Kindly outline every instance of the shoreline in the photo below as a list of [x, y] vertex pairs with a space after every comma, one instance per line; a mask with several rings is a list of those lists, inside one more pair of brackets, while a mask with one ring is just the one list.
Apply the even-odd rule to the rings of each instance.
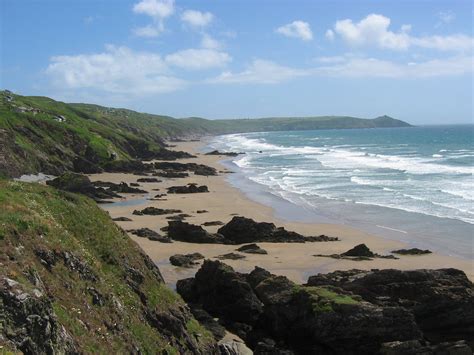
[[[167, 215], [159, 216], [137, 216], [132, 214], [133, 210], [149, 206], [178, 209], [191, 216], [183, 221], [199, 225], [205, 222], [214, 221], [228, 222], [235, 214], [253, 219], [259, 222], [273, 222], [277, 227], [281, 226], [305, 235], [316, 235], [325, 234], [332, 237], [339, 237], [340, 241], [335, 242], [295, 243], [257, 243], [264, 249], [268, 251], [268, 255], [245, 254], [246, 259], [224, 261], [238, 271], [245, 272], [251, 271], [256, 266], [263, 267], [273, 273], [286, 276], [297, 283], [304, 283], [310, 275], [338, 270], [360, 269], [365, 270], [391, 268], [404, 270], [425, 268], [432, 269], [452, 267], [463, 270], [472, 281], [474, 277], [473, 261], [435, 253], [426, 255], [410, 256], [397, 255], [398, 260], [384, 259], [376, 259], [369, 261], [357, 261], [315, 257], [314, 254], [337, 254], [345, 252], [358, 244], [364, 243], [375, 253], [386, 254], [393, 250], [409, 247], [406, 243], [371, 234], [343, 224], [323, 223], [314, 223], [289, 221], [278, 216], [273, 208], [250, 199], [245, 193], [228, 182], [226, 172], [216, 176], [203, 176], [191, 175], [185, 178], [173, 179], [159, 178], [163, 182], [155, 183], [140, 183], [142, 189], [148, 191], [148, 195], [128, 195], [114, 204], [100, 205], [113, 217], [127, 217], [133, 220], [129, 222], [116, 222], [126, 230], [146, 227], [161, 233], [160, 229], [168, 224]], [[189, 269], [172, 266], [168, 260], [171, 255], [199, 252], [208, 258], [235, 251], [239, 246], [233, 245], [184, 243], [185, 242], [161, 243], [129, 234], [132, 239], [146, 252], [159, 267], [167, 284], [173, 287], [178, 279], [192, 277], [200, 266]], [[223, 156], [205, 155], [201, 154], [205, 141], [173, 142], [173, 149], [185, 151], [195, 154], [198, 158], [180, 159], [179, 162], [185, 163], [189, 162], [208, 165], [220, 171], [227, 171]], [[185, 185], [189, 183], [195, 183], [208, 186], [210, 192], [180, 195], [169, 194], [159, 201], [146, 200], [146, 197], [165, 192], [167, 187], [175, 185]], [[88, 175], [92, 181], [134, 182], [142, 176], [122, 173], [103, 173]], [[210, 232], [216, 232], [219, 227], [204, 227]], [[209, 212], [198, 214], [195, 211], [205, 209]]]

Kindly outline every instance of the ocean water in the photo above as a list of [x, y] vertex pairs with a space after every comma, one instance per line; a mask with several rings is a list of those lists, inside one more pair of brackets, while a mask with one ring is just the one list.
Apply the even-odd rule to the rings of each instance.
[[209, 144], [212, 148], [246, 153], [227, 162], [237, 173], [229, 177], [230, 182], [255, 199], [280, 207], [278, 213], [286, 218], [317, 222], [342, 223], [384, 236], [404, 241], [419, 247], [427, 247], [443, 253], [473, 259], [474, 215], [474, 125], [453, 125], [404, 128], [270, 132], [218, 136]]

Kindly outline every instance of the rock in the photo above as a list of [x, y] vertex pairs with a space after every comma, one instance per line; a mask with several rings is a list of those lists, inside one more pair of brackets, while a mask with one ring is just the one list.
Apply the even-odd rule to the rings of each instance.
[[142, 210], [134, 210], [133, 213], [135, 215], [161, 215], [177, 213], [181, 213], [183, 211], [176, 209], [164, 209], [153, 207], [147, 207]]
[[391, 252], [395, 254], [406, 255], [420, 255], [433, 253], [429, 250], [423, 250], [416, 248], [412, 248], [410, 249], [405, 249], [395, 250]]
[[112, 219], [115, 221], [131, 221], [133, 220], [127, 217], [117, 217]]
[[171, 239], [179, 241], [194, 243], [226, 243], [225, 238], [218, 234], [212, 234], [208, 232], [200, 226], [191, 224], [185, 222], [179, 221], [168, 221], [168, 235]]
[[464, 341], [450, 342], [446, 342], [439, 344], [431, 345], [427, 344], [423, 346], [419, 340], [411, 340], [409, 341], [395, 341], [382, 344], [380, 352], [383, 355], [402, 355], [409, 354], [413, 355], [420, 354], [438, 354], [461, 355], [472, 355], [472, 350]]
[[158, 183], [163, 181], [156, 178], [140, 178], [136, 180], [138, 181], [136, 182], [153, 183]]
[[79, 193], [83, 194], [97, 201], [107, 198], [120, 197], [115, 192], [107, 190], [101, 187], [97, 188], [93, 185], [88, 177], [84, 175], [68, 172], [52, 180], [46, 181], [46, 184], [54, 187], [61, 190], [70, 192]]
[[205, 222], [200, 225], [207, 226], [215, 226], [224, 225], [224, 223], [220, 221], [208, 221], [210, 222]]
[[245, 153], [229, 152], [221, 152], [217, 150], [214, 150], [212, 151], [204, 154], [207, 155], [212, 155], [225, 156], [229, 156], [234, 157], [240, 155], [238, 154], [243, 154]]
[[227, 239], [232, 241], [237, 244], [257, 242], [297, 242], [302, 243], [306, 242], [327, 241], [334, 241], [338, 239], [325, 236], [313, 237], [306, 237], [293, 231], [288, 231], [281, 227], [277, 228], [273, 223], [261, 222], [257, 222], [251, 219], [243, 217], [235, 216], [232, 220], [218, 230], [218, 233], [222, 234]]
[[168, 188], [167, 187], [167, 192], [170, 193], [175, 194], [196, 193], [200, 193], [209, 192], [208, 187], [204, 185], [200, 186], [197, 186], [197, 184], [191, 183], [185, 186], [172, 186]]
[[107, 191], [115, 192], [120, 193], [129, 193], [140, 194], [147, 193], [147, 191], [133, 187], [129, 186], [127, 183], [123, 182], [117, 184], [110, 182], [96, 181], [92, 184], [97, 187], [107, 188]]
[[233, 260], [237, 260], [246, 258], [245, 256], [237, 253], [229, 253], [221, 255], [215, 257], [221, 260], [225, 260], [228, 259]]
[[103, 306], [105, 303], [105, 299], [103, 295], [96, 289], [92, 287], [88, 287], [87, 289], [88, 293], [92, 296], [92, 303], [95, 305], [99, 306]]
[[251, 355], [255, 353], [249, 348], [245, 345], [245, 343], [235, 340], [230, 340], [223, 342], [219, 343], [219, 349], [220, 355]]
[[205, 260], [192, 282], [179, 280], [177, 284], [177, 291], [186, 301], [202, 305], [204, 310], [217, 317], [221, 317], [227, 321], [239, 322], [253, 324], [262, 312], [262, 304], [246, 281], [244, 276], [239, 275], [229, 266], [217, 261]]
[[244, 245], [236, 250], [242, 252], [244, 253], [255, 254], [267, 254], [267, 251], [259, 247], [257, 244], [253, 243], [254, 244], [250, 244]]
[[168, 171], [179, 172], [191, 171], [195, 173], [193, 174], [208, 176], [213, 175], [217, 175], [217, 170], [209, 166], [203, 165], [204, 164], [188, 163], [164, 162], [158, 162], [154, 164], [156, 169]]
[[132, 183], [134, 182], [130, 183], [130, 186], [137, 187], [139, 187], [141, 185], [137, 183]]
[[204, 213], [208, 213], [208, 211], [206, 210], [197, 210], [196, 213], [200, 214]]
[[134, 229], [130, 230], [127, 231], [139, 237], [148, 238], [149, 240], [162, 242], [163, 243], [172, 243], [172, 240], [168, 237], [162, 236], [158, 233], [148, 228], [142, 228], [138, 229]]
[[210, 331], [216, 340], [220, 340], [224, 337], [226, 333], [226, 329], [208, 313], [199, 307], [191, 307], [191, 312], [197, 321], [202, 325], [208, 330]]
[[180, 254], [176, 254], [170, 257], [169, 259], [171, 264], [175, 266], [184, 267], [188, 267], [188, 268], [198, 264], [198, 263], [194, 262], [197, 260], [204, 259], [203, 255], [199, 253], [194, 253], [192, 254], [185, 254], [187, 255]]
[[311, 276], [308, 280], [308, 285], [332, 285], [362, 296], [365, 301], [384, 306], [403, 307], [413, 313], [419, 326], [428, 340], [434, 342], [451, 341], [463, 339], [472, 344], [474, 340], [474, 286], [462, 271], [454, 269], [420, 270], [403, 271], [391, 269], [381, 270], [363, 271], [359, 270], [339, 271], [323, 275], [322, 274]]
[[349, 292], [329, 286], [299, 286], [282, 276], [276, 276], [261, 268], [257, 268], [248, 275], [238, 274], [229, 266], [217, 261], [206, 260], [194, 278], [177, 281], [177, 290], [185, 300], [201, 307], [211, 315], [217, 317], [245, 340], [247, 345], [262, 354], [271, 351], [276, 354], [301, 354], [378, 353], [383, 343], [397, 340], [401, 341], [418, 340], [423, 337], [412, 313], [402, 307], [372, 304]]
[[340, 254], [345, 256], [364, 257], [374, 257], [375, 254], [364, 244], [360, 244], [342, 254]]

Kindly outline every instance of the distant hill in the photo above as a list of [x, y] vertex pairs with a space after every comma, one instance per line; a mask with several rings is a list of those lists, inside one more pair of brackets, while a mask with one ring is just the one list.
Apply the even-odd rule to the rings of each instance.
[[22, 174], [42, 172], [52, 174], [58, 174], [66, 170], [94, 172], [108, 166], [136, 160], [171, 157], [173, 153], [167, 150], [164, 139], [193, 136], [264, 131], [301, 130], [355, 128], [397, 127], [408, 127], [408, 123], [386, 116], [370, 119], [340, 116], [304, 117], [277, 117], [273, 118], [210, 120], [202, 118], [194, 118], [177, 119], [171, 117], [137, 112], [126, 109], [109, 108], [97, 105], [76, 103], [68, 104], [45, 97], [21, 96], [6, 90], [0, 92], [0, 176], [18, 176]]

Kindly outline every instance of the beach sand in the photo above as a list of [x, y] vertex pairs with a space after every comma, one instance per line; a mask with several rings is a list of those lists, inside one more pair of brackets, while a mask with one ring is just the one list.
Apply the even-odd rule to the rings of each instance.
[[[400, 242], [369, 234], [347, 226], [334, 224], [295, 223], [277, 219], [272, 208], [256, 202], [248, 198], [239, 190], [230, 185], [226, 180], [227, 174], [222, 173], [217, 176], [198, 176], [191, 173], [189, 177], [173, 179], [159, 178], [163, 182], [155, 183], [140, 183], [141, 188], [149, 192], [148, 198], [166, 192], [166, 187], [191, 183], [208, 186], [210, 193], [182, 194], [169, 194], [159, 201], [144, 200], [144, 195], [128, 195], [117, 203], [100, 205], [114, 217], [128, 217], [134, 221], [128, 222], [116, 222], [126, 230], [146, 227], [163, 234], [159, 228], [166, 226], [170, 215], [156, 216], [137, 216], [132, 214], [133, 210], [152, 206], [162, 208], [180, 209], [184, 213], [192, 215], [184, 220], [195, 225], [210, 221], [220, 221], [227, 223], [235, 215], [245, 216], [260, 222], [270, 222], [305, 235], [318, 235], [323, 234], [340, 238], [338, 242], [292, 243], [257, 243], [263, 248], [268, 251], [268, 255], [244, 254], [247, 259], [223, 261], [239, 271], [248, 272], [258, 265], [273, 273], [286, 276], [297, 283], [304, 283], [310, 275], [338, 270], [359, 269], [365, 270], [391, 268], [406, 270], [425, 268], [457, 268], [465, 271], [470, 279], [474, 281], [474, 265], [473, 261], [436, 254], [413, 256], [399, 256], [399, 260], [379, 259], [367, 261], [336, 260], [331, 258], [317, 257], [313, 254], [332, 254], [344, 252], [358, 244], [364, 243], [373, 251], [379, 254], [386, 254], [393, 250], [403, 248], [408, 246]], [[192, 277], [199, 267], [187, 269], [171, 266], [168, 260], [171, 255], [198, 252], [211, 259], [219, 255], [235, 251], [240, 246], [228, 245], [187, 243], [181, 242], [163, 243], [129, 235], [133, 238], [159, 267], [167, 284], [173, 288], [177, 280], [188, 277]], [[194, 153], [198, 158], [182, 159], [177, 162], [190, 162], [204, 164], [214, 167], [219, 171], [226, 170], [221, 163], [223, 157], [198, 153], [205, 143], [201, 142], [173, 142], [174, 149]], [[88, 175], [92, 181], [135, 182], [140, 176], [131, 174], [113, 173]], [[219, 226], [205, 227], [209, 232], [216, 232]], [[207, 210], [207, 213], [197, 214], [196, 210]]]

